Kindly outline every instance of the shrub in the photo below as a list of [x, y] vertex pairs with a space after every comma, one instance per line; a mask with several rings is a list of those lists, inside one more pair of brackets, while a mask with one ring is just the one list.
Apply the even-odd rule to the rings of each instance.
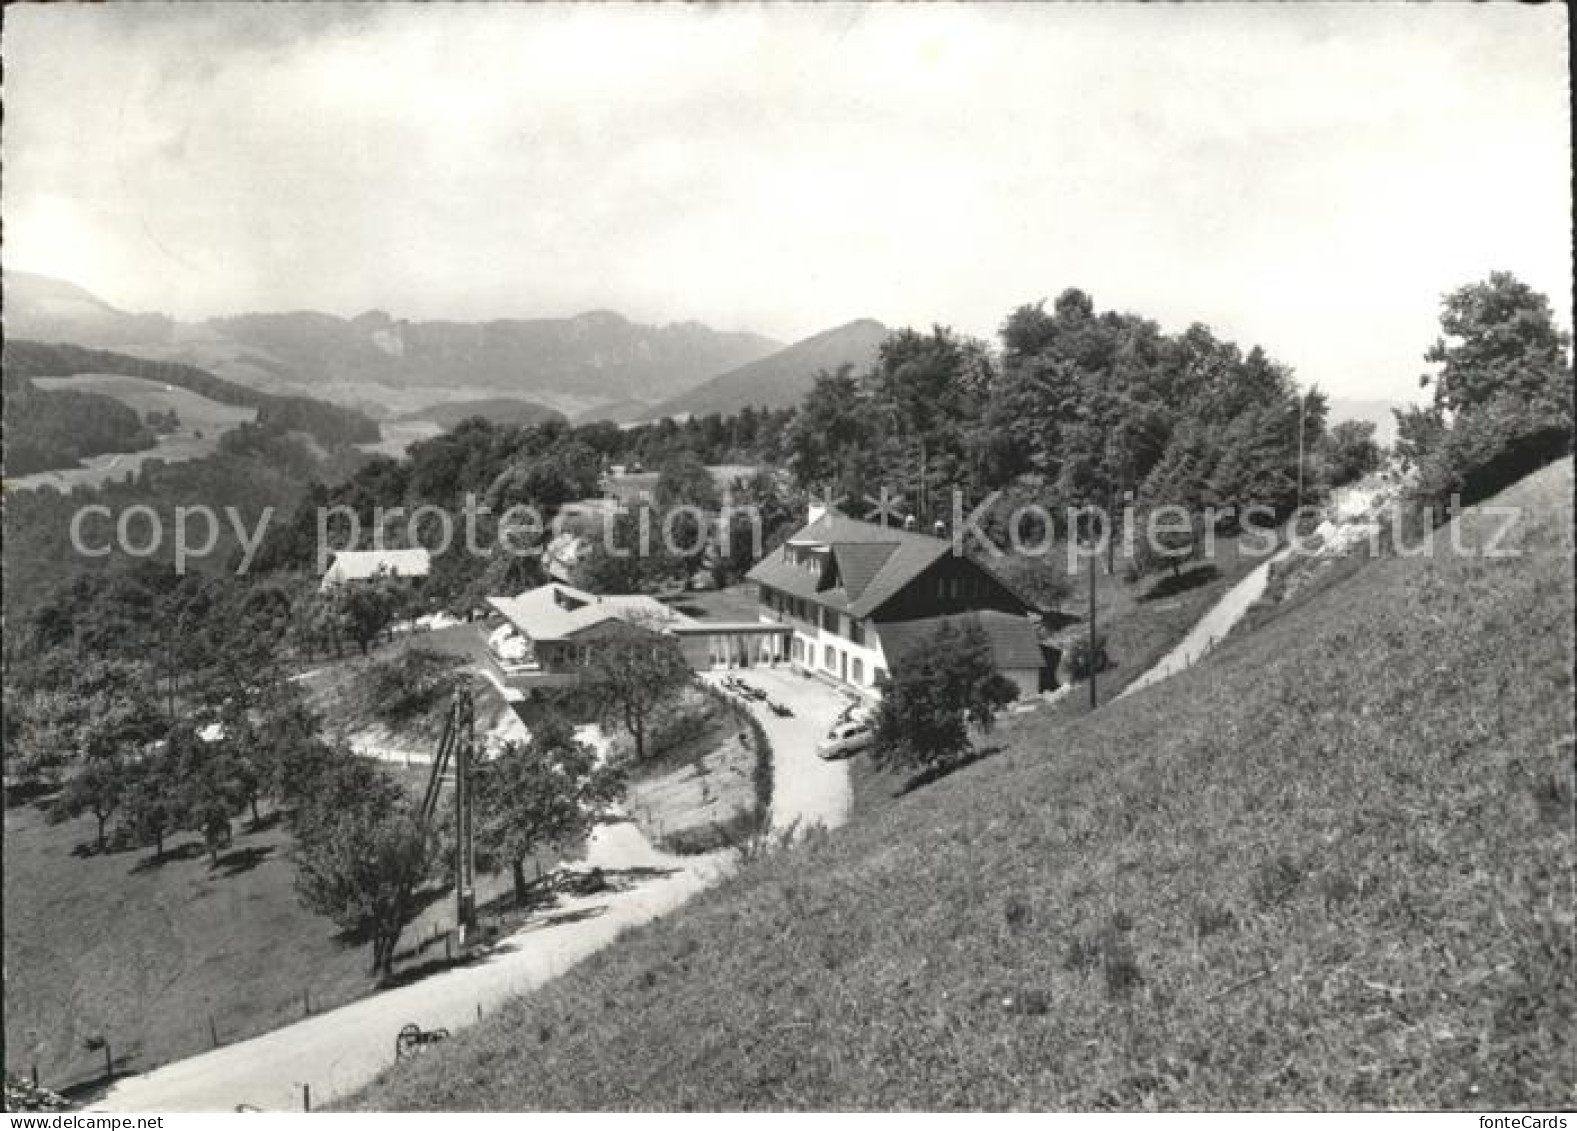
[[1507, 395], [1460, 414], [1440, 436], [1437, 444], [1420, 458], [1409, 498], [1418, 511], [1430, 511], [1434, 523], [1446, 522], [1454, 495], [1465, 505], [1475, 504], [1570, 451], [1573, 438], [1570, 420], [1541, 413]]
[[359, 679], [375, 718], [389, 726], [401, 725], [429, 711], [454, 690], [459, 659], [427, 648], [411, 647], [393, 657], [370, 664]]
[[1093, 650], [1088, 635], [1081, 636], [1072, 643], [1068, 650], [1068, 662], [1071, 678], [1075, 681], [1087, 680], [1093, 672], [1106, 671], [1111, 665], [1108, 650], [1108, 640], [1106, 634], [1098, 630], [1095, 634]]

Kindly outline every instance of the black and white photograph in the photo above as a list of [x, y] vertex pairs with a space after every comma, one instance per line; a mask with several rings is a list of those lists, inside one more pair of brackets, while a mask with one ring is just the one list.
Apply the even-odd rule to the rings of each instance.
[[1465, 1129], [1567, 1129], [1577, 1107], [1577, 847], [1574, 843], [1573, 155], [1569, 11], [1560, 3], [8, 2], [1, 13], [0, 260], [3, 264], [3, 1053], [6, 1126], [129, 1131], [339, 1113], [631, 1113], [1118, 1113], [1125, 1124], [1219, 1113], [1423, 1114]]

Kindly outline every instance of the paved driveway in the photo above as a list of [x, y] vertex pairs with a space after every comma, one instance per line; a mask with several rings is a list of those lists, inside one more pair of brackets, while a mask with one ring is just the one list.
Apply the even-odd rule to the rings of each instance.
[[787, 666], [775, 668], [756, 667], [731, 671], [705, 673], [702, 678], [719, 687], [724, 675], [733, 675], [767, 692], [771, 699], [792, 709], [793, 716], [781, 719], [761, 703], [751, 703], [751, 709], [762, 724], [773, 747], [773, 801], [771, 827], [775, 832], [798, 826], [801, 830], [819, 824], [831, 829], [846, 822], [853, 800], [846, 761], [823, 761], [815, 755], [815, 744], [825, 737], [834, 720], [854, 698], [819, 680], [805, 677]]

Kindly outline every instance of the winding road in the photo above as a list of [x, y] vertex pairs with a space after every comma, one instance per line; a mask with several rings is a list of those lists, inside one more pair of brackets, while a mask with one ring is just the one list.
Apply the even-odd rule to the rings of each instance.
[[[614, 891], [565, 900], [484, 952], [476, 961], [366, 998], [253, 1038], [119, 1080], [92, 1110], [118, 1112], [234, 1111], [241, 1107], [283, 1111], [324, 1104], [361, 1088], [394, 1061], [394, 1037], [406, 1023], [455, 1031], [512, 998], [541, 985], [615, 940], [622, 931], [672, 911], [729, 872], [734, 856], [726, 851], [697, 856], [673, 856], [654, 849], [631, 822], [601, 825], [588, 843], [583, 867], [599, 867], [614, 880]], [[761, 704], [751, 705], [773, 744], [774, 796], [771, 825], [774, 832], [842, 824], [850, 809], [850, 790], [846, 763], [818, 760], [813, 748], [847, 700], [825, 684], [781, 670], [758, 669], [742, 674], [795, 713], [780, 719]]]

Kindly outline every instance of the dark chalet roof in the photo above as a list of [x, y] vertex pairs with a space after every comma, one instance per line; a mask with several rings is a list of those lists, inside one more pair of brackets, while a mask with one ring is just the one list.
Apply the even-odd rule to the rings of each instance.
[[881, 623], [879, 630], [883, 653], [891, 667], [900, 667], [911, 653], [922, 647], [942, 624], [949, 623], [960, 630], [973, 625], [983, 630], [990, 643], [995, 664], [999, 670], [1038, 669], [1045, 664], [1036, 627], [1027, 617], [993, 610], [982, 610], [948, 616], [936, 616], [907, 621]]
[[[787, 560], [786, 548], [773, 551], [754, 566], [747, 576], [751, 580], [797, 597], [808, 599], [856, 617], [868, 617], [952, 550], [952, 542], [924, 534], [860, 521], [831, 511], [794, 533], [788, 543], [812, 543], [829, 547], [837, 574], [830, 588], [818, 589], [819, 575]], [[969, 561], [1031, 609], [1037, 607], [983, 563], [970, 556]]]
[[909, 531], [861, 522], [831, 511], [798, 531], [788, 542], [809, 542], [829, 546], [838, 572], [838, 582], [830, 589], [818, 590], [819, 576], [787, 560], [785, 548], [764, 557], [749, 573], [749, 579], [787, 593], [847, 611], [851, 616], [865, 617], [903, 589], [952, 548], [948, 541]]

